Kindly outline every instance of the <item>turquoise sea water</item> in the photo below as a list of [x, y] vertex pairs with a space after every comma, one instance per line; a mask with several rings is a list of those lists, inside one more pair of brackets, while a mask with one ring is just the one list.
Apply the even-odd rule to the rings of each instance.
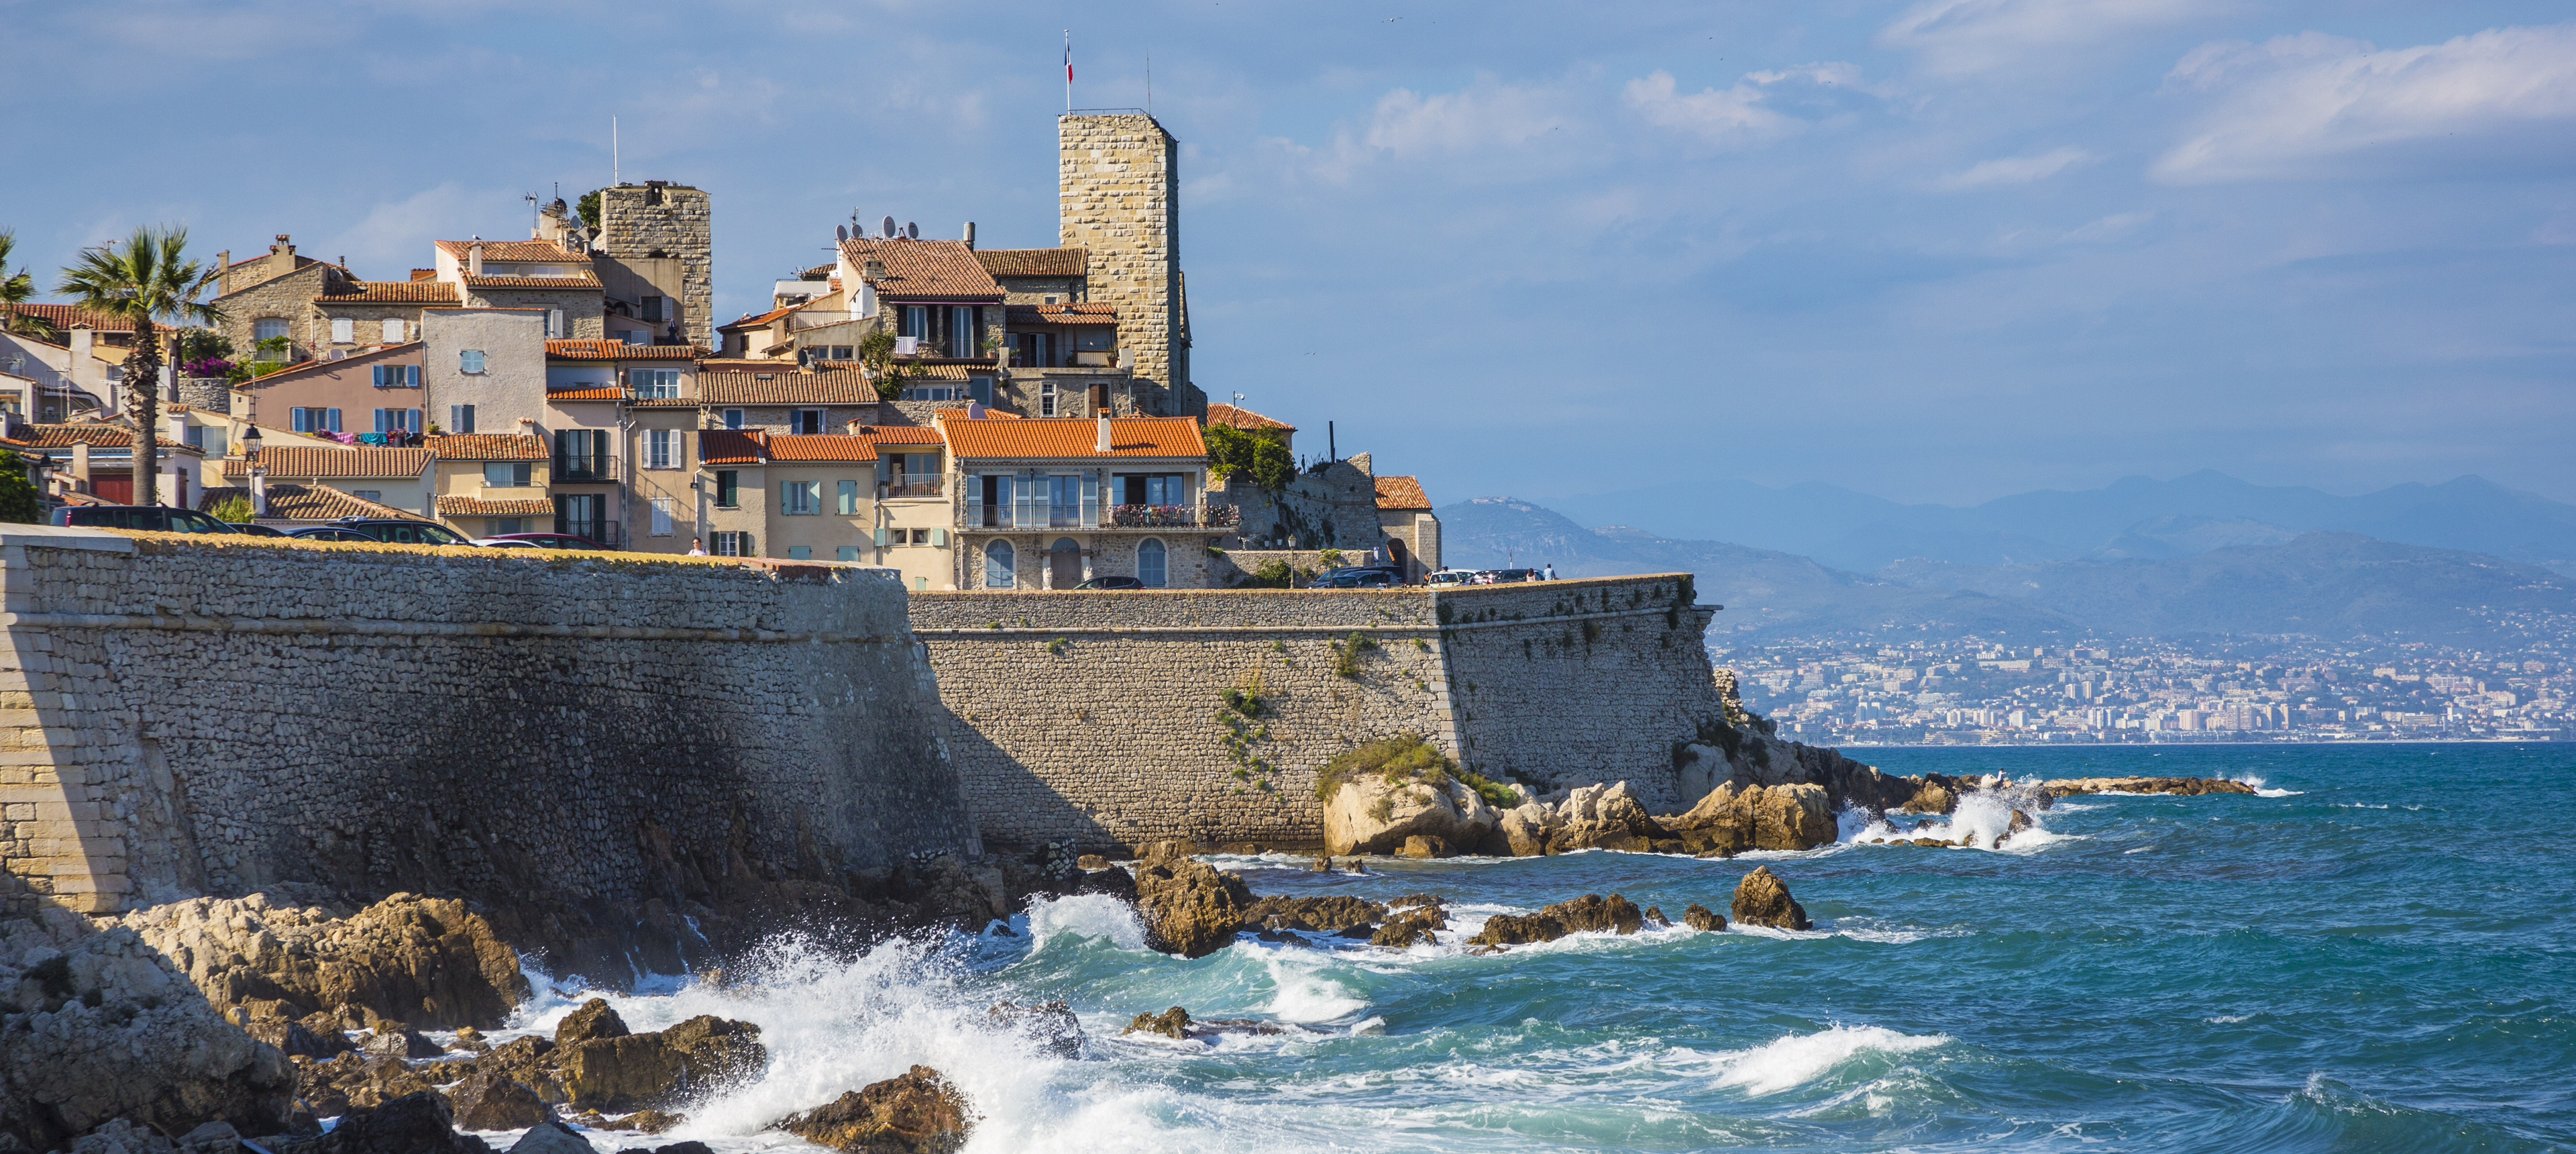
[[[2261, 781], [2265, 796], [2077, 798], [2043, 814], [2045, 831], [1999, 851], [1853, 846], [1713, 861], [1595, 852], [1554, 858], [1386, 864], [1373, 876], [1313, 875], [1288, 858], [1223, 858], [1261, 893], [1446, 894], [1456, 928], [1589, 892], [1617, 892], [1676, 917], [1693, 900], [1722, 910], [1736, 880], [1759, 861], [1787, 880], [1818, 926], [1814, 933], [1670, 931], [1574, 939], [1477, 958], [1449, 943], [1408, 952], [1304, 949], [1247, 941], [1198, 961], [1143, 952], [1133, 920], [1105, 898], [1050, 902], [1018, 921], [1019, 936], [883, 945], [858, 958], [783, 943], [744, 987], [615, 999], [638, 1030], [709, 1012], [761, 1022], [773, 1055], [766, 1075], [701, 1102], [678, 1134], [730, 1151], [802, 1144], [760, 1127], [920, 1061], [950, 1074], [984, 1115], [970, 1150], [1678, 1150], [2526, 1151], [2576, 1149], [2576, 836], [2576, 749], [2543, 745], [1857, 751], [1891, 772], [2193, 775]], [[1118, 1040], [1128, 1017], [1179, 1003], [1196, 1015], [1296, 1023], [1297, 1032], [1182, 1046]], [[1069, 1000], [1091, 1036], [1080, 1059], [1052, 1058], [986, 1020], [993, 1001]], [[549, 996], [519, 1024], [543, 1029], [570, 1004]], [[603, 1151], [636, 1143], [600, 1132]]]

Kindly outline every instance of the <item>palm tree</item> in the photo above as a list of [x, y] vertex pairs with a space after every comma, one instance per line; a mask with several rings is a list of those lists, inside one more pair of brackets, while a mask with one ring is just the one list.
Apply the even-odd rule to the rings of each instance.
[[63, 269], [57, 292], [72, 296], [83, 307], [132, 321], [135, 327], [134, 344], [124, 364], [128, 409], [136, 423], [133, 474], [135, 504], [157, 504], [158, 377], [162, 356], [154, 321], [163, 317], [185, 324], [214, 325], [223, 319], [220, 309], [194, 299], [218, 275], [198, 262], [183, 259], [187, 235], [184, 227], [160, 228], [142, 225], [122, 244], [83, 249], [75, 263]]
[[14, 245], [14, 231], [0, 230], [0, 310], [6, 313], [0, 317], [0, 327], [10, 332], [51, 340], [59, 336], [55, 327], [43, 317], [25, 313], [14, 307], [28, 302], [34, 294], [32, 276], [23, 267], [13, 275], [6, 270]]

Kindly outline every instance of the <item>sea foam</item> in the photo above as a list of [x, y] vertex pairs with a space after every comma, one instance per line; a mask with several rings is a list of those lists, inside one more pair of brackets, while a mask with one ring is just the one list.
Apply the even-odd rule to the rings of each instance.
[[1836, 1025], [1818, 1033], [1784, 1036], [1761, 1046], [1714, 1055], [1721, 1069], [1715, 1084], [1740, 1089], [1750, 1096], [1762, 1096], [1785, 1091], [1814, 1081], [1855, 1060], [1876, 1055], [1902, 1055], [1949, 1043], [1948, 1035], [1910, 1035], [1880, 1027]]

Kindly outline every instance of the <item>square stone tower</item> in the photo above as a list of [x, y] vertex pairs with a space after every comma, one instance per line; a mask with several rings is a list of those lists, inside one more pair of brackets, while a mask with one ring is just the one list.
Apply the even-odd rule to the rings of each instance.
[[[617, 272], [663, 290], [657, 294], [676, 304], [681, 336], [689, 342], [713, 349], [711, 212], [709, 194], [694, 187], [649, 180], [640, 185], [624, 184], [600, 190], [600, 231], [592, 246], [593, 253], [617, 263]], [[611, 295], [624, 297], [617, 275], [603, 269], [603, 281], [610, 282]]]
[[1134, 354], [1136, 376], [1159, 387], [1168, 398], [1165, 415], [1203, 416], [1205, 395], [1190, 383], [1188, 321], [1179, 252], [1178, 142], [1150, 116], [1139, 112], [1060, 115], [1060, 245], [1087, 249], [1087, 300], [1117, 308], [1119, 347]]

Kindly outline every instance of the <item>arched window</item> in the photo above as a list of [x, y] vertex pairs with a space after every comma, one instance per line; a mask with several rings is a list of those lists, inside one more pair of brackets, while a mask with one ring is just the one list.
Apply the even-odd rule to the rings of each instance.
[[1164, 588], [1167, 584], [1167, 561], [1165, 545], [1160, 540], [1147, 538], [1139, 544], [1137, 555], [1137, 577], [1146, 588]]
[[985, 554], [985, 586], [989, 588], [1006, 589], [1015, 587], [1014, 560], [1014, 550], [1008, 541], [996, 540], [986, 547]]

